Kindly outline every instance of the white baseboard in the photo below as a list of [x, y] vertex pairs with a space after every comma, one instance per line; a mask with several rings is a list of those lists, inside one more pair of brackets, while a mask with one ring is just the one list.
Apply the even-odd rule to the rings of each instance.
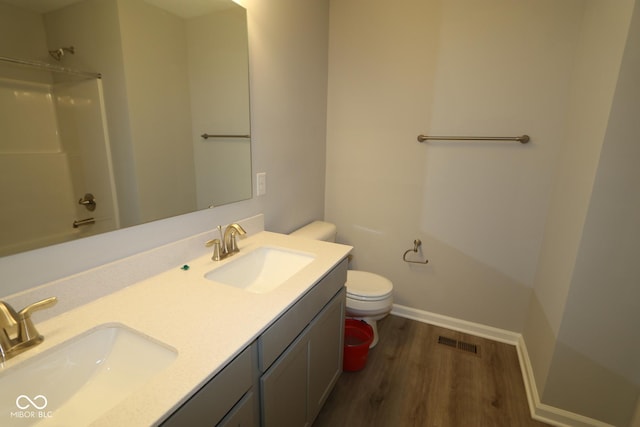
[[532, 366], [524, 339], [521, 334], [516, 346], [529, 406], [531, 411], [532, 418], [557, 426], [584, 427], [613, 427], [612, 425], [578, 414], [545, 404], [540, 401]]
[[477, 336], [512, 345], [517, 345], [520, 337], [518, 333], [455, 318], [425, 311], [416, 309], [410, 307], [394, 304], [391, 313], [398, 316], [411, 319], [438, 326]]
[[516, 347], [527, 398], [532, 418], [536, 420], [560, 427], [614, 427], [609, 424], [542, 403], [539, 398], [532, 367], [522, 334], [493, 327], [450, 317], [405, 306], [394, 304], [391, 313], [398, 316], [442, 327], [512, 345]]

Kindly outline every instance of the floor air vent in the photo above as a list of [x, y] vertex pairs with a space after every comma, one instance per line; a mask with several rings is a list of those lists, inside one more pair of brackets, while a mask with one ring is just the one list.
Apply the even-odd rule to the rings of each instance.
[[459, 349], [459, 350], [475, 354], [477, 355], [479, 349], [477, 345], [460, 341], [450, 338], [442, 336], [438, 336], [438, 344], [442, 344], [450, 347]]
[[457, 348], [463, 351], [469, 352], [474, 354], [478, 354], [478, 346], [474, 344], [459, 341], [458, 343], [458, 347]]
[[441, 344], [449, 346], [455, 348], [457, 347], [457, 340], [441, 336], [439, 336], [438, 339], [438, 343]]

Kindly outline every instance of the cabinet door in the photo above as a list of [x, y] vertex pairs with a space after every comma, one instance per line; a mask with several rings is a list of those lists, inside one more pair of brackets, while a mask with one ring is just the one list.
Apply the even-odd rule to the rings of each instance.
[[269, 369], [260, 379], [262, 427], [301, 427], [307, 425], [307, 375], [308, 341], [305, 334], [297, 339]]
[[273, 364], [261, 379], [262, 421], [263, 427], [300, 427], [310, 425], [317, 415], [342, 371], [345, 296], [347, 291], [343, 288], [320, 312], [297, 339]]
[[309, 420], [313, 422], [342, 372], [343, 354], [344, 319], [346, 291], [342, 289], [312, 323], [309, 332], [309, 373], [308, 402]]

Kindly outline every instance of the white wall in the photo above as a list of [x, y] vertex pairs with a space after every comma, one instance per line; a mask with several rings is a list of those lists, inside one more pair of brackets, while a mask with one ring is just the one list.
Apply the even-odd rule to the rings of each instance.
[[195, 162], [195, 172], [197, 203], [199, 209], [245, 199], [252, 197], [251, 142], [250, 138], [214, 138], [204, 139], [200, 137], [203, 133], [223, 135], [251, 135], [250, 121], [249, 66], [246, 52], [248, 35], [245, 8], [235, 7], [187, 20], [187, 34], [192, 125], [192, 139]]
[[[640, 194], [637, 190], [637, 184], [640, 180], [640, 148], [637, 137], [640, 127], [637, 117], [640, 113], [640, 55], [640, 9], [636, 2], [616, 83], [615, 92], [611, 99], [596, 169], [592, 174], [582, 177], [592, 182], [590, 197], [583, 211], [584, 218], [581, 236], [575, 248], [575, 264], [569, 281], [565, 305], [558, 327], [557, 337], [542, 397], [544, 402], [620, 426], [630, 425], [640, 393], [640, 341], [637, 327], [640, 323], [640, 268], [637, 260], [640, 255]], [[627, 3], [626, 14], [617, 20], [618, 25], [627, 24], [631, 13]], [[598, 26], [602, 25], [607, 15], [600, 9], [598, 15]]]
[[[344, 0], [331, 2], [331, 15], [327, 163], [326, 219], [338, 224], [338, 240], [355, 245], [354, 267], [381, 273], [393, 280], [395, 303], [457, 318], [524, 333], [542, 402], [622, 426], [630, 421], [638, 395], [638, 302], [637, 241], [636, 196], [629, 193], [638, 181], [636, 132], [638, 71], [632, 66], [636, 43], [628, 43], [628, 83], [618, 76], [633, 3], [595, 0], [514, 2], [499, 0], [486, 2], [405, 0], [398, 2]], [[419, 133], [442, 135], [531, 135], [531, 144], [503, 143], [432, 142], [421, 145], [414, 140]], [[422, 255], [431, 261], [425, 266], [403, 264], [401, 258], [416, 237], [423, 241]], [[617, 83], [621, 112], [611, 109]], [[610, 156], [604, 142], [611, 133]]]
[[575, 252], [580, 239], [608, 119], [628, 28], [632, 1], [610, 3], [596, 0], [587, 2], [571, 85], [571, 102], [566, 121], [562, 149], [555, 178], [555, 183], [536, 280], [536, 295], [541, 301], [556, 334], [563, 311], [567, 289], [575, 258]]
[[270, 231], [287, 232], [324, 214], [324, 150], [326, 106], [326, 84], [328, 25], [328, 1], [300, 2], [293, 0], [272, 0], [267, 3], [260, 0], [245, 0], [244, 5], [247, 9], [249, 31], [253, 169], [268, 172], [268, 193], [263, 197], [125, 229], [90, 238], [16, 255], [0, 258], [0, 274], [3, 278], [1, 295], [7, 295], [169, 242], [214, 228], [219, 224], [223, 224], [261, 212], [265, 213], [265, 226]]
[[[0, 2], [0, 56], [38, 60], [46, 60], [48, 57], [46, 41], [46, 36], [41, 15], [27, 10]], [[20, 37], [15, 36], [20, 33]]]
[[140, 1], [118, 1], [119, 28], [122, 42], [125, 82], [135, 169], [137, 179], [140, 223], [194, 211], [196, 206], [194, 163], [191, 128], [191, 107], [189, 93], [189, 84], [186, 24], [184, 20], [159, 8]]
[[[356, 246], [353, 266], [387, 275], [395, 285], [395, 301], [399, 304], [514, 331], [521, 331], [535, 274], [558, 149], [561, 144], [569, 93], [568, 88], [583, 10], [582, 1], [437, 1], [366, 2], [349, 0], [331, 2], [326, 218], [337, 224], [339, 240]], [[511, 136], [529, 134], [533, 140], [528, 144], [489, 142], [433, 142], [418, 145], [415, 137], [421, 133], [434, 135]], [[431, 261], [426, 267], [403, 263], [402, 255], [417, 237], [423, 241], [423, 256]]]
[[327, 106], [328, 30], [329, 5], [327, 0], [308, 2], [293, 0], [262, 1], [258, 0], [244, 0], [240, 3], [247, 6], [250, 44], [250, 65], [252, 117], [252, 152], [254, 172], [267, 172], [267, 193], [264, 211], [268, 229], [280, 232], [289, 232], [315, 219], [324, 217], [325, 147]]
[[592, 190], [616, 85], [633, 5], [632, 1], [610, 2], [595, 0], [587, 2], [582, 24], [580, 43], [577, 48], [576, 62], [571, 81], [570, 106], [566, 119], [562, 149], [560, 153], [548, 215], [532, 299], [528, 311], [524, 335], [529, 349], [538, 388], [544, 390], [550, 365], [563, 317]]

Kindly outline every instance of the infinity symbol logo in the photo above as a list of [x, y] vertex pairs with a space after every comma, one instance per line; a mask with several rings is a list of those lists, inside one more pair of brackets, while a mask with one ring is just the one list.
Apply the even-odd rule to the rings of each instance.
[[[24, 410], [32, 406], [39, 410], [46, 408], [48, 402], [45, 396], [41, 395], [37, 395], [32, 399], [25, 395], [19, 395], [16, 399], [16, 406], [20, 409]], [[40, 401], [41, 404], [36, 403], [36, 401]]]

